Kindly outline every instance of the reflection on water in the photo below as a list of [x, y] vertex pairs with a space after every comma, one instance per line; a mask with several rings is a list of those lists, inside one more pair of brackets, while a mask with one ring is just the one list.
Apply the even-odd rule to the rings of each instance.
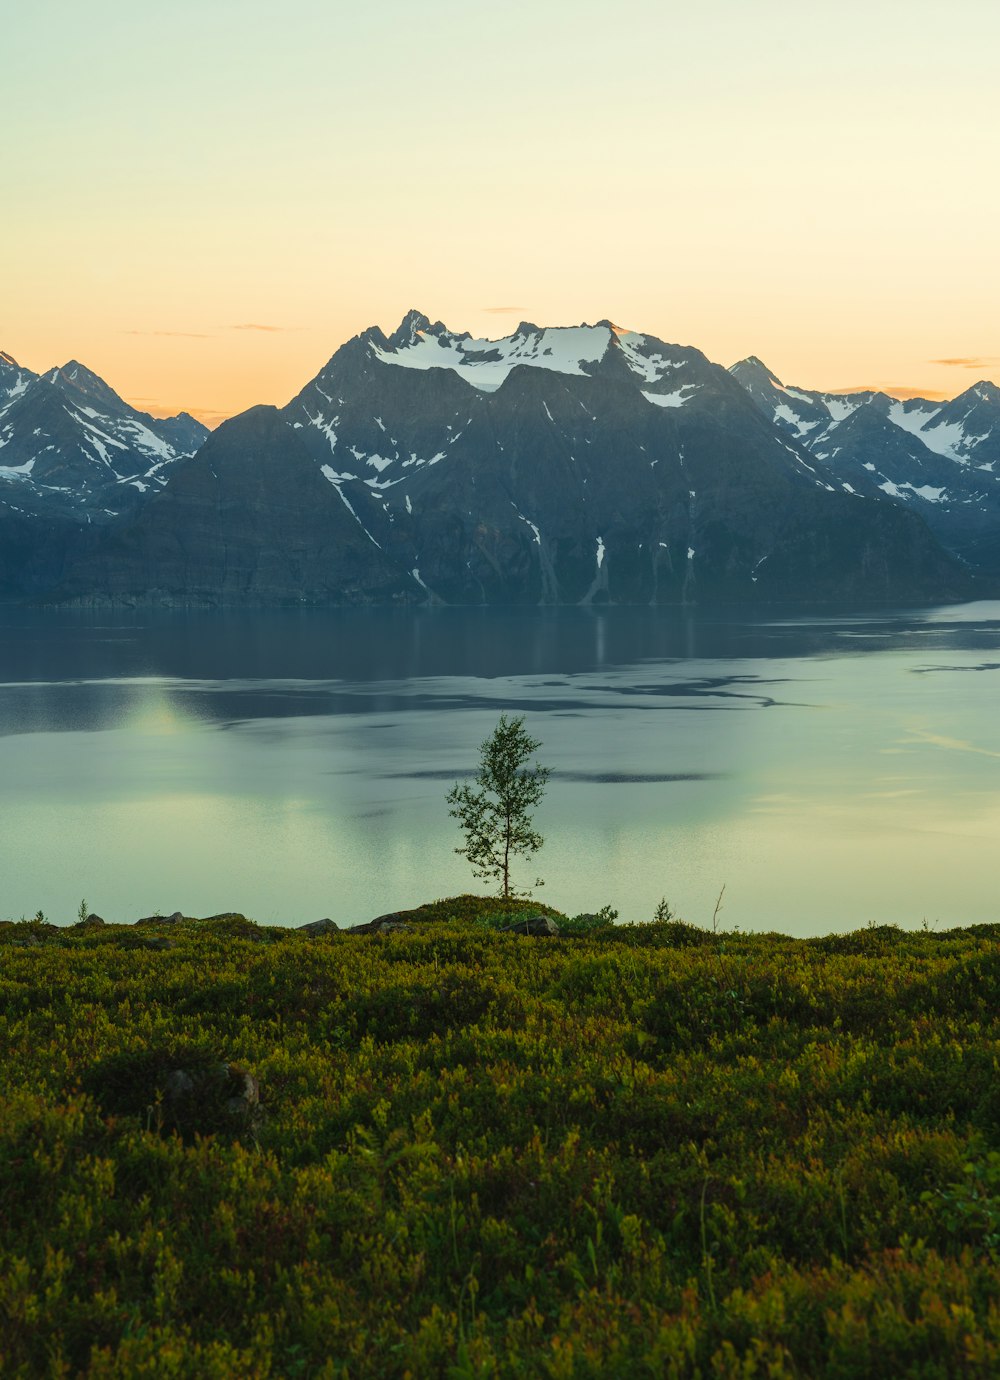
[[611, 903], [627, 918], [648, 919], [662, 894], [688, 919], [706, 924], [723, 881], [726, 885], [725, 923], [808, 934], [878, 922], [958, 924], [997, 918], [991, 862], [1000, 828], [998, 687], [1000, 604], [923, 611], [687, 611], [656, 609], [456, 610], [101, 615], [0, 610], [0, 916], [44, 911], [59, 920], [73, 919], [81, 896], [109, 920], [177, 909], [202, 915], [234, 907], [264, 922], [295, 924], [329, 914], [344, 924], [471, 886], [444, 798], [448, 782], [468, 775], [500, 710], [524, 714], [553, 775], [537, 820], [548, 842], [538, 859], [548, 901], [572, 912]]

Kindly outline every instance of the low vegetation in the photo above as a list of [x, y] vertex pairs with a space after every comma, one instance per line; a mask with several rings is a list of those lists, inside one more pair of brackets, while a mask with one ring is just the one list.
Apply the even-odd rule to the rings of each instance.
[[989, 1377], [1000, 1373], [1000, 925], [935, 934], [883, 927], [814, 940], [701, 931], [669, 916], [645, 925], [609, 925], [600, 913], [547, 938], [496, 932], [526, 905], [460, 897], [403, 914], [405, 932], [315, 935], [261, 928], [240, 917], [57, 928], [37, 921], [0, 926], [0, 1367], [2, 1376], [424, 1377]]

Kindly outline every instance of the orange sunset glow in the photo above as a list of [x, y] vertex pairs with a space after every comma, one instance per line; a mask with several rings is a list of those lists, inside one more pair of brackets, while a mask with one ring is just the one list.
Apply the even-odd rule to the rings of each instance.
[[[831, 390], [861, 378], [897, 396], [951, 397], [977, 378], [1000, 376], [1000, 286], [995, 268], [997, 86], [992, 68], [1000, 24], [994, 5], [963, 3], [947, 27], [931, 4], [849, 4], [805, 9], [782, 0], [750, 6], [730, 0], [699, 9], [669, 3], [635, 26], [594, 2], [459, 8], [384, 0], [356, 11], [303, 0], [281, 7], [179, 4], [157, 12], [103, 0], [90, 7], [39, 4], [6, 26], [8, 139], [5, 149], [4, 285], [0, 346], [36, 372], [76, 357], [105, 378], [129, 401], [158, 415], [184, 408], [212, 424], [257, 402], [285, 403], [345, 339], [374, 323], [391, 330], [410, 306], [481, 337], [504, 334], [523, 318], [550, 325], [611, 318], [728, 363], [753, 352], [786, 382]], [[50, 43], [47, 22], [59, 10], [60, 43]]]

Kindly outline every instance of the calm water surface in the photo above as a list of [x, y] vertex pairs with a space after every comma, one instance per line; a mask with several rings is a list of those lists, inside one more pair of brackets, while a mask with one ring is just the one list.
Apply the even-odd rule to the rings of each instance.
[[155, 912], [240, 910], [263, 923], [294, 924], [329, 915], [343, 925], [474, 886], [444, 799], [450, 783], [469, 772], [501, 709], [524, 714], [554, 777], [536, 818], [547, 845], [519, 879], [546, 878], [540, 898], [571, 912], [613, 904], [625, 919], [648, 919], [663, 894], [684, 918], [707, 925], [723, 883], [722, 924], [808, 935], [880, 922], [964, 924], [1000, 918], [996, 860], [1000, 835], [1000, 602], [923, 610], [734, 612], [637, 609], [353, 611], [216, 614], [78, 614], [0, 609], [0, 918], [44, 913], [62, 923], [74, 920], [81, 897], [108, 920], [127, 921]]

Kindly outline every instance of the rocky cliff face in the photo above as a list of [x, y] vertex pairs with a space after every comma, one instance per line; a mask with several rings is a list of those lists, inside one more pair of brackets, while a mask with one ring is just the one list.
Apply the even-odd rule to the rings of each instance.
[[272, 407], [257, 407], [220, 426], [196, 455], [178, 466], [169, 484], [130, 521], [106, 533], [103, 541], [76, 564], [63, 583], [62, 595], [86, 600], [153, 601], [168, 604], [277, 604], [387, 601], [397, 594], [402, 581], [313, 461], [296, 434]]
[[283, 413], [392, 558], [435, 596], [450, 602], [672, 601], [711, 598], [837, 597], [900, 598], [963, 587], [965, 576], [938, 548], [921, 523], [904, 520], [877, 500], [867, 503], [829, 482], [805, 450], [764, 417], [733, 378], [698, 351], [618, 329], [611, 323], [545, 331], [525, 322], [503, 341], [474, 341], [412, 312], [391, 337], [371, 329], [341, 349]]
[[136, 513], [146, 498], [162, 488], [175, 462], [195, 452], [209, 434], [205, 426], [185, 414], [161, 421], [130, 407], [99, 377], [75, 361], [40, 376], [18, 366], [11, 356], [0, 353], [0, 597], [41, 594], [59, 583], [68, 567], [99, 545], [97, 530]]
[[544, 330], [526, 322], [502, 341], [478, 341], [411, 312], [390, 337], [374, 327], [347, 343], [285, 409], [255, 408], [221, 427], [193, 457], [171, 464], [168, 482], [71, 554], [58, 581], [59, 598], [211, 604], [318, 602], [542, 603], [851, 598], [901, 600], [960, 597], [972, 588], [966, 569], [943, 551], [922, 521], [871, 486], [863, 493], [833, 478], [799, 439], [776, 422], [738, 380], [697, 351], [601, 324]]
[[905, 507], [919, 514], [946, 548], [982, 570], [1000, 574], [1000, 388], [983, 380], [945, 404], [918, 398], [902, 401], [874, 391], [832, 395], [785, 385], [755, 356], [733, 366], [731, 372], [759, 409], [781, 432], [807, 449], [821, 474], [835, 487]]

